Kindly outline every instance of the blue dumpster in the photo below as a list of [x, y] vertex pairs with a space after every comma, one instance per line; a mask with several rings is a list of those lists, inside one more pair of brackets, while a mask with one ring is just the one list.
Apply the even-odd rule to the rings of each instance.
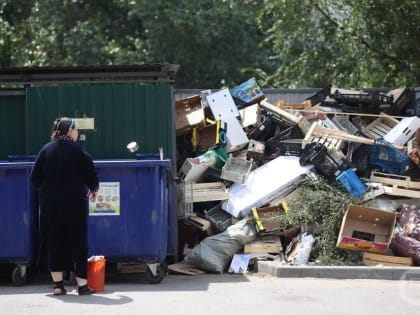
[[100, 187], [96, 200], [89, 202], [89, 255], [104, 255], [108, 262], [120, 262], [139, 261], [147, 263], [146, 275], [149, 282], [154, 283], [160, 282], [163, 278], [167, 268], [164, 261], [167, 254], [169, 193], [168, 176], [171, 166], [171, 160], [152, 160], [95, 160], [94, 162], [100, 181]]
[[[167, 254], [176, 257], [177, 253], [176, 234], [177, 215], [174, 202], [174, 189], [175, 189], [174, 185], [169, 185], [168, 195], [169, 193], [168, 202], [168, 235], [167, 250]], [[158, 153], [136, 153], [136, 160], [160, 160], [160, 154]], [[168, 181], [174, 179], [172, 175]]]
[[26, 161], [8, 162], [0, 162], [0, 198], [1, 202], [0, 207], [0, 263], [8, 263], [16, 265], [12, 273], [12, 282], [16, 285], [21, 285], [25, 283], [27, 278], [27, 267], [36, 263], [38, 242], [37, 231], [37, 209], [35, 199], [35, 193], [30, 182], [30, 173], [33, 162]]

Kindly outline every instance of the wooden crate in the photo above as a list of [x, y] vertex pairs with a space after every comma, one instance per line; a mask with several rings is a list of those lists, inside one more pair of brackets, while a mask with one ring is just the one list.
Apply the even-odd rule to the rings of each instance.
[[384, 190], [385, 194], [404, 197], [416, 198], [420, 198], [420, 182], [411, 181], [411, 178], [407, 176], [398, 175], [376, 172], [372, 172], [370, 178], [371, 182], [381, 183]]
[[256, 223], [256, 227], [258, 232], [261, 236], [273, 234], [279, 235], [283, 233], [283, 231], [286, 227], [286, 222], [280, 221], [280, 215], [285, 212], [286, 212], [281, 203], [280, 205], [268, 207], [256, 208], [252, 208], [252, 214]]
[[392, 117], [386, 116], [381, 116], [383, 117], [379, 117], [373, 121], [365, 127], [364, 127], [360, 130], [368, 137], [372, 139], [382, 138], [392, 129], [400, 122], [396, 119]]
[[373, 253], [365, 252], [363, 255], [363, 261], [364, 265], [369, 266], [376, 266], [378, 265], [396, 267], [409, 266], [413, 266], [413, 258], [409, 257], [404, 257], [390, 256], [377, 254]]
[[[192, 183], [190, 187], [191, 191], [187, 192], [192, 195], [192, 202], [201, 202], [212, 201], [225, 200], [229, 198], [229, 193], [224, 183], [220, 182], [213, 182], [209, 183]], [[185, 185], [188, 187], [188, 184]]]
[[244, 253], [249, 253], [253, 254], [260, 253], [274, 254], [278, 254], [282, 251], [282, 247], [280, 239], [281, 238], [277, 235], [269, 235], [267, 236], [262, 236], [258, 237], [255, 241], [245, 244], [244, 249]]

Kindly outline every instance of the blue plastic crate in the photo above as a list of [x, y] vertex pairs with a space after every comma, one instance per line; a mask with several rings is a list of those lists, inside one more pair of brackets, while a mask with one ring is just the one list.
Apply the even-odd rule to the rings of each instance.
[[337, 176], [337, 181], [339, 181], [354, 198], [358, 198], [364, 194], [367, 191], [367, 187], [362, 183], [360, 179], [352, 169], [348, 169], [340, 174], [341, 175]]
[[410, 157], [392, 145], [382, 138], [377, 138], [372, 146], [370, 157], [370, 164], [380, 167], [387, 172], [391, 174], [404, 175], [408, 170], [410, 166], [411, 161]]

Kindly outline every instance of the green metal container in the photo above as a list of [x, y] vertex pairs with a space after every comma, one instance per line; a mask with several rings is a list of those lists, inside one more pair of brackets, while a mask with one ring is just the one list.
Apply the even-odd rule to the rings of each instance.
[[26, 138], [26, 127], [25, 102], [26, 98], [23, 90], [13, 92], [9, 91], [5, 92], [3, 91], [0, 95], [0, 160], [6, 160], [9, 155], [21, 155], [25, 154]]
[[52, 123], [55, 118], [64, 116], [76, 119], [76, 125], [79, 129], [79, 140], [92, 156], [95, 159], [135, 158], [135, 154], [128, 151], [126, 147], [129, 142], [136, 141], [139, 145], [138, 153], [144, 152], [148, 153], [159, 152], [159, 148], [163, 149], [165, 156], [173, 158], [175, 143], [175, 131], [173, 109], [173, 92], [172, 87], [169, 83], [157, 84], [113, 84], [40, 86], [28, 87], [28, 154], [37, 154], [41, 147], [50, 139]]

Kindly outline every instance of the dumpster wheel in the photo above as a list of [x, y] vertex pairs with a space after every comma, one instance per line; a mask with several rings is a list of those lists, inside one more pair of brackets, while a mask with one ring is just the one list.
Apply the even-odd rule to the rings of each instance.
[[13, 269], [12, 276], [12, 283], [17, 286], [20, 286], [25, 284], [27, 280], [27, 266], [25, 265], [18, 265]]
[[155, 284], [160, 283], [163, 279], [166, 273], [165, 262], [160, 262], [162, 263], [148, 264], [146, 271], [146, 277], [147, 281], [151, 284]]

